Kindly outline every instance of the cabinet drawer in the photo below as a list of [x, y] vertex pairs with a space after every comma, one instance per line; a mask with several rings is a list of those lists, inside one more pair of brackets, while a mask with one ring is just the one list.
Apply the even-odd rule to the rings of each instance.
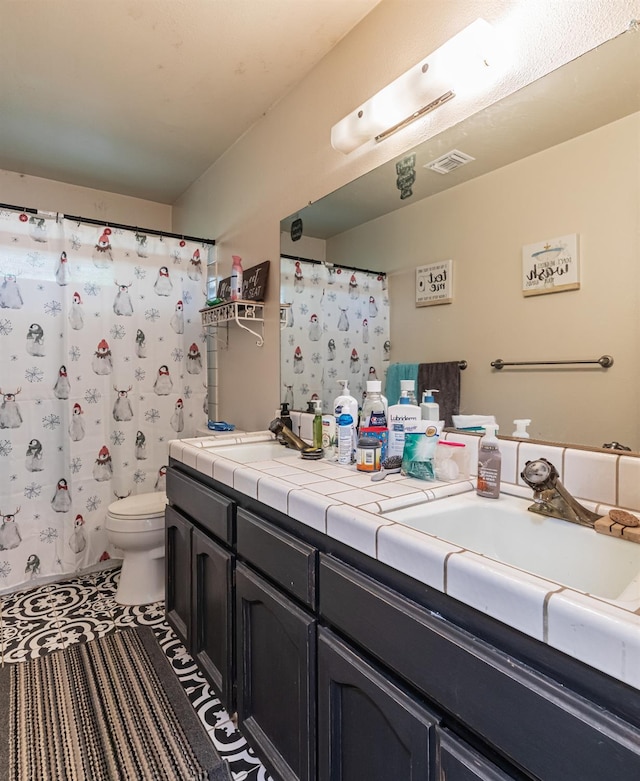
[[235, 503], [212, 489], [169, 467], [166, 478], [166, 488], [169, 502], [181, 509], [184, 513], [197, 522], [200, 527], [230, 545], [233, 541], [233, 526]]
[[312, 609], [316, 607], [316, 572], [317, 550], [270, 523], [243, 509], [237, 509], [237, 553], [277, 584], [284, 590]]
[[501, 651], [491, 646], [443, 618], [330, 556], [321, 555], [319, 567], [320, 614], [331, 624], [347, 635], [473, 732], [513, 764], [546, 781], [565, 781], [570, 778], [582, 781], [600, 781], [604, 778], [631, 781], [640, 779], [640, 730]]

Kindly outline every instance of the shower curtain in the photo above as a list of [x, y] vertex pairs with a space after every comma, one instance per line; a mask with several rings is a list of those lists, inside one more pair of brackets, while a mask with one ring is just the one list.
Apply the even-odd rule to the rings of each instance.
[[113, 556], [105, 532], [106, 509], [113, 500], [139, 493], [164, 489], [169, 439], [193, 436], [196, 428], [206, 426], [206, 347], [198, 309], [204, 305], [207, 260], [212, 244], [146, 234], [139, 230], [91, 225], [52, 215], [0, 209], [0, 590], [8, 590], [30, 581], [77, 572]]
[[286, 323], [281, 334], [281, 399], [288, 402], [291, 409], [306, 410], [308, 400], [319, 398], [324, 412], [333, 413], [333, 403], [340, 391], [339, 380], [348, 380], [351, 394], [361, 403], [368, 379], [379, 379], [383, 383], [389, 359], [389, 310], [386, 275], [286, 257], [281, 257], [281, 303], [290, 305], [286, 311]]

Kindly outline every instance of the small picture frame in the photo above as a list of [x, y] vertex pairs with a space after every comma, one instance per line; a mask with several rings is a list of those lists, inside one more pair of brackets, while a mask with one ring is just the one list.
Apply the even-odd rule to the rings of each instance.
[[522, 250], [522, 292], [525, 297], [580, 289], [578, 234], [571, 234], [524, 246]]
[[416, 268], [416, 307], [439, 305], [452, 303], [453, 299], [452, 288], [452, 276], [453, 260], [448, 260], [427, 265]]

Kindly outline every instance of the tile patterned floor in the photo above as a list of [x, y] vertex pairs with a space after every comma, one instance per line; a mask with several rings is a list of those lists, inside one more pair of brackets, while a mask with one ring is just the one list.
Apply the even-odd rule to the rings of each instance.
[[228, 761], [235, 781], [272, 781], [267, 773], [232, 721], [193, 660], [164, 619], [164, 602], [134, 607], [119, 606], [114, 599], [120, 569], [109, 569], [84, 575], [58, 583], [44, 585], [28, 591], [17, 592], [0, 597], [0, 658], [2, 664], [16, 663], [64, 648], [74, 643], [85, 642], [133, 625], [145, 625], [151, 627], [198, 715], [220, 755]]

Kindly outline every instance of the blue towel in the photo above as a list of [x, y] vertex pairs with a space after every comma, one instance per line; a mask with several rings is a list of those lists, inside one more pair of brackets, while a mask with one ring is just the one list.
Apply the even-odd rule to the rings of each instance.
[[416, 399], [417, 395], [418, 363], [407, 364], [395, 363], [389, 365], [386, 375], [386, 381], [384, 394], [388, 401], [389, 405], [398, 403], [400, 395], [400, 380], [413, 380], [416, 385]]

